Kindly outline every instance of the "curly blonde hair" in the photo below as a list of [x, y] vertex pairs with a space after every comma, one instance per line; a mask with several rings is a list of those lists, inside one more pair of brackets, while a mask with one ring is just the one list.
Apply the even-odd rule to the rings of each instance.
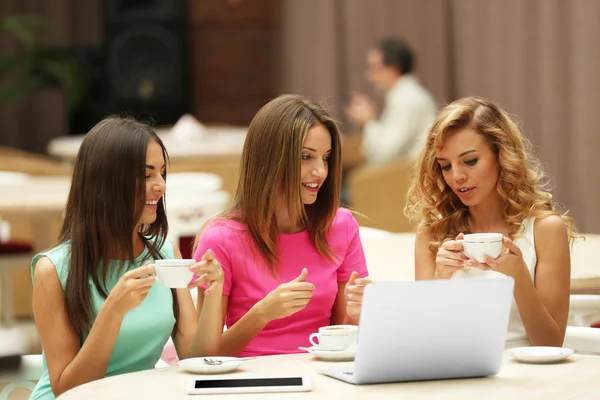
[[550, 194], [546, 189], [544, 174], [539, 162], [530, 150], [531, 146], [518, 127], [500, 107], [492, 102], [480, 97], [467, 97], [455, 101], [442, 109], [428, 132], [427, 140], [416, 166], [416, 175], [409, 190], [405, 214], [418, 224], [417, 231], [427, 231], [431, 236], [430, 250], [436, 252], [441, 244], [446, 240], [454, 238], [460, 232], [471, 233], [471, 222], [468, 207], [464, 205], [445, 181], [436, 158], [447, 134], [463, 129], [472, 129], [482, 135], [497, 158], [499, 165], [499, 175], [496, 190], [503, 202], [503, 218], [509, 225], [511, 239], [521, 234], [522, 221], [529, 217], [542, 218], [551, 215], [560, 215], [566, 224], [570, 241], [577, 237], [572, 218], [558, 212]]

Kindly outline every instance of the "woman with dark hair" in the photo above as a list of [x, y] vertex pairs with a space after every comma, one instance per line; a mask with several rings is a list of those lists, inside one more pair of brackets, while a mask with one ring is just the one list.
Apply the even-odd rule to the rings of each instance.
[[[272, 100], [259, 111], [251, 122], [244, 146], [236, 195], [230, 208], [207, 224], [199, 235], [195, 258], [199, 259], [208, 248], [212, 249], [224, 270], [223, 320], [228, 328], [223, 334], [220, 355], [261, 355], [299, 352], [298, 347], [309, 345], [308, 336], [322, 326], [333, 324], [357, 324], [368, 272], [358, 230], [358, 224], [350, 211], [340, 208], [341, 162], [340, 134], [334, 121], [321, 107], [298, 96], [285, 95]], [[201, 292], [198, 298], [198, 309], [208, 306]]]
[[217, 354], [221, 338], [221, 297], [223, 282], [223, 270], [209, 250], [201, 255], [202, 260], [190, 268], [201, 278], [189, 284], [190, 288], [206, 283], [205, 307], [198, 316], [188, 289], [169, 289], [155, 282], [153, 267], [148, 264], [157, 259], [181, 258], [180, 251], [166, 239], [168, 228], [164, 203], [167, 153], [160, 139], [150, 127], [131, 119], [110, 117], [98, 123], [84, 138], [75, 163], [65, 218], [57, 246], [34, 257], [31, 265], [33, 278], [33, 312], [44, 350], [44, 371], [30, 399], [51, 399], [76, 386], [107, 376], [153, 368], [160, 357], [164, 346], [171, 335], [180, 358]]

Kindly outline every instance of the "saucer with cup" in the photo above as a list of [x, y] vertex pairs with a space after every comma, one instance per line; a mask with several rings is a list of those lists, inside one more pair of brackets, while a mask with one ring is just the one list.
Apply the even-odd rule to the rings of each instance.
[[358, 327], [354, 325], [332, 325], [319, 328], [319, 333], [314, 333], [309, 336], [309, 342], [313, 345], [310, 347], [300, 347], [300, 349], [307, 351], [321, 360], [326, 361], [350, 361], [354, 359], [358, 334]]
[[155, 270], [157, 281], [167, 288], [187, 288], [188, 285], [192, 280], [195, 273], [188, 268], [197, 262], [193, 259], [160, 259], [151, 264], [150, 264]]

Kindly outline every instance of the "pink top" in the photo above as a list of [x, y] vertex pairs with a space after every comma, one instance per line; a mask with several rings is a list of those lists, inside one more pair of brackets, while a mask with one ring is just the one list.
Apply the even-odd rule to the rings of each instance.
[[282, 283], [288, 282], [300, 275], [305, 266], [308, 270], [307, 281], [315, 285], [313, 296], [306, 308], [288, 317], [272, 321], [251, 341], [240, 356], [252, 356], [276, 354], [299, 353], [298, 346], [310, 346], [308, 338], [311, 333], [317, 332], [319, 327], [330, 325], [332, 310], [338, 289], [338, 282], [347, 282], [351, 273], [356, 270], [361, 278], [368, 276], [365, 258], [359, 235], [358, 224], [349, 210], [339, 208], [327, 238], [332, 251], [338, 256], [336, 261], [329, 261], [323, 258], [312, 244], [307, 230], [292, 234], [279, 234], [281, 267], [277, 270], [279, 279], [274, 278], [263, 259], [253, 255], [251, 249], [256, 249], [245, 225], [235, 221], [219, 219], [213, 221], [202, 233], [194, 258], [199, 261], [207, 249], [212, 249], [224, 272], [224, 285], [223, 294], [229, 296], [226, 320], [227, 327], [232, 326], [260, 300]]

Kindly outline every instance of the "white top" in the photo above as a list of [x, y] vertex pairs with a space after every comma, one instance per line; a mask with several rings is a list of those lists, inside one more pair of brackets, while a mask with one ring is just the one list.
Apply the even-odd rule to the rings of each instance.
[[402, 76], [390, 91], [386, 94], [385, 105], [379, 120], [373, 120], [364, 125], [362, 151], [369, 164], [380, 164], [392, 161], [399, 158], [415, 161], [424, 145], [428, 131], [436, 116], [436, 105], [431, 95], [419, 82], [415, 76], [410, 74]]
[[[535, 217], [526, 218], [522, 223], [524, 229], [522, 233], [515, 239], [515, 243], [520, 249], [532, 279], [534, 282], [537, 259], [535, 248], [534, 227]], [[506, 343], [506, 347], [510, 348], [530, 345], [515, 300], [513, 299], [509, 321]], [[485, 271], [475, 268], [471, 268], [468, 272], [464, 270], [460, 270], [455, 272], [452, 278], [491, 278], [504, 277], [505, 275], [495, 271]]]

